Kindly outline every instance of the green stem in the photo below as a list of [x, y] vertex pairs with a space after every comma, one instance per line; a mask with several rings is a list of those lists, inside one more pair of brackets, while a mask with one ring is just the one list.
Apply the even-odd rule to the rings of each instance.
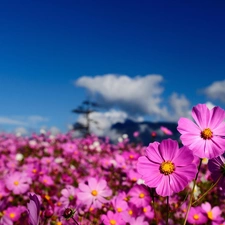
[[195, 178], [194, 180], [193, 187], [191, 193], [189, 202], [186, 213], [183, 225], [186, 225], [188, 215], [191, 207], [194, 193], [195, 186], [197, 181], [198, 175], [200, 171], [200, 168], [202, 163], [202, 159], [200, 159], [200, 160], [197, 173]]
[[169, 215], [169, 196], [166, 197], [167, 205], [167, 212], [166, 225], [168, 225]]
[[223, 174], [220, 175], [220, 176], [214, 184], [212, 184], [210, 188], [201, 196], [195, 201], [191, 204], [193, 205], [197, 203], [197, 202], [201, 200], [204, 196], [206, 196], [209, 192], [210, 191], [217, 185], [221, 178], [222, 178]]

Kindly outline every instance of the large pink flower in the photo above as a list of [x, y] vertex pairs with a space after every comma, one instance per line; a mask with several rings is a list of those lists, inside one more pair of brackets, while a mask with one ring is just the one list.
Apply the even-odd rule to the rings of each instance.
[[174, 193], [177, 193], [183, 190], [191, 180], [195, 177], [197, 170], [196, 166], [193, 162], [194, 157], [192, 151], [185, 146], [179, 149], [177, 141], [170, 139], [162, 140], [161, 144], [158, 142], [151, 143], [146, 149], [146, 156], [142, 156], [138, 158], [137, 168], [138, 172], [142, 175], [142, 178], [148, 186], [152, 188], [156, 188], [156, 192], [161, 196], [170, 196]]
[[189, 147], [193, 152], [197, 156], [201, 158], [210, 158], [208, 159], [214, 158], [224, 153], [225, 149], [225, 121], [224, 123], [225, 115], [225, 111], [219, 107], [215, 107], [211, 110], [207, 108], [206, 104], [198, 104], [197, 106], [193, 107], [192, 112], [192, 116], [196, 123], [186, 118], [179, 118], [177, 130], [182, 134], [180, 138], [183, 144]]

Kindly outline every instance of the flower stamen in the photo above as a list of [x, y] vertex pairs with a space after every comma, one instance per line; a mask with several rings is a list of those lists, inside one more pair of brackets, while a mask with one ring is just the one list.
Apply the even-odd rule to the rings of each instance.
[[194, 214], [193, 217], [194, 220], [198, 220], [199, 219], [199, 215], [198, 214]]
[[213, 215], [212, 211], [208, 211], [207, 214], [208, 218], [211, 220], [213, 220]]
[[201, 138], [205, 139], [203, 140], [208, 140], [212, 138], [213, 134], [213, 133], [210, 128], [208, 128], [204, 129], [201, 133]]
[[174, 172], [175, 168], [175, 167], [174, 163], [173, 163], [169, 161], [164, 161], [166, 162], [162, 162], [160, 166], [160, 172], [165, 175], [168, 175]]
[[144, 193], [140, 193], [139, 196], [139, 198], [144, 198], [145, 196], [145, 194]]
[[95, 190], [94, 190], [90, 193], [94, 196], [97, 196], [98, 194], [99, 193]]

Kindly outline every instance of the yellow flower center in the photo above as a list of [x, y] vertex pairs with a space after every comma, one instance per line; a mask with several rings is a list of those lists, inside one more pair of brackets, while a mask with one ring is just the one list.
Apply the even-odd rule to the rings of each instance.
[[117, 208], [118, 213], [119, 212], [122, 212], [122, 208], [118, 207], [120, 208]]
[[139, 196], [139, 198], [144, 198], [145, 196], [145, 194], [144, 193], [140, 193]]
[[61, 206], [63, 204], [60, 202], [61, 201], [57, 202], [57, 206]]
[[116, 223], [117, 222], [113, 219], [111, 219], [110, 222], [111, 225], [115, 225]]
[[132, 212], [134, 211], [130, 210], [128, 211], [129, 215], [132, 215], [134, 213]]
[[19, 181], [14, 181], [14, 185], [18, 186], [19, 185]]
[[210, 220], [213, 220], [213, 215], [212, 211], [208, 211], [210, 212], [207, 212], [207, 215]]
[[193, 220], [198, 220], [199, 219], [199, 215], [198, 214], [194, 214], [193, 218], [195, 219]]
[[172, 162], [168, 161], [161, 163], [160, 168], [160, 172], [165, 175], [168, 175], [174, 172], [175, 168], [174, 164]]
[[45, 197], [45, 199], [49, 201], [50, 200], [50, 196], [48, 195], [43, 196]]
[[9, 216], [10, 218], [14, 218], [15, 217], [15, 213], [10, 213]]
[[204, 129], [201, 133], [201, 138], [203, 138], [205, 140], [211, 139], [213, 135], [213, 133], [210, 128], [208, 128]]
[[143, 209], [144, 214], [145, 213], [147, 212], [147, 208], [145, 206]]
[[99, 193], [95, 190], [94, 190], [90, 193], [94, 196], [97, 196], [98, 194]]

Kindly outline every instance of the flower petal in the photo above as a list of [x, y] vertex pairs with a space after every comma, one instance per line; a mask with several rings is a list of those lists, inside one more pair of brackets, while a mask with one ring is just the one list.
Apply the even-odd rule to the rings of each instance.
[[175, 193], [179, 193], [181, 191], [187, 186], [188, 182], [187, 178], [185, 176], [175, 172], [174, 173], [170, 175], [170, 185], [172, 189]]
[[194, 107], [193, 106], [192, 112], [192, 116], [195, 121], [197, 124], [201, 129], [202, 130], [208, 127], [208, 123], [210, 122], [210, 115], [211, 117], [210, 111], [206, 105], [207, 104], [199, 104]]
[[156, 193], [161, 196], [165, 197], [166, 196], [170, 196], [174, 193], [173, 192], [170, 186], [170, 180], [169, 176], [165, 175], [167, 176], [163, 176], [160, 183], [159, 184], [156, 188]]
[[173, 162], [175, 165], [176, 166], [183, 166], [188, 165], [193, 162], [194, 158], [192, 151], [186, 146], [182, 146], [184, 147], [180, 148], [179, 152], [173, 160]]
[[166, 139], [168, 140], [163, 140], [160, 145], [159, 148], [162, 156], [165, 162], [166, 161], [173, 161], [173, 159], [176, 155], [177, 154], [179, 149], [178, 146], [178, 142], [174, 140], [170, 139]]

